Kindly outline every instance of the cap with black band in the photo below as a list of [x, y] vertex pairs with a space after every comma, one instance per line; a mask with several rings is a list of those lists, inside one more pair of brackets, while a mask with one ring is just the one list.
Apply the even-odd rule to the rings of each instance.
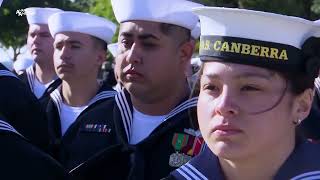
[[306, 46], [309, 50], [315, 47], [318, 38], [313, 38], [314, 33], [316, 26], [313, 22], [300, 18], [264, 12], [250, 10], [230, 8], [210, 7], [199, 7], [192, 9], [195, 14], [199, 15], [201, 27], [200, 50], [199, 54], [202, 61], [222, 61], [262, 67], [280, 71], [312, 74], [313, 77], [315, 72], [310, 66], [319, 66], [319, 58], [309, 57], [318, 55], [306, 54]]

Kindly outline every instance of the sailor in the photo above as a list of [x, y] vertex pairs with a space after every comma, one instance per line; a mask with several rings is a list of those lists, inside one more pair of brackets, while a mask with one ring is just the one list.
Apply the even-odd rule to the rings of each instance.
[[0, 113], [5, 117], [7, 122], [10, 124], [26, 138], [29, 142], [38, 147], [45, 150], [48, 148], [49, 140], [47, 126], [47, 122], [45, 119], [45, 115], [42, 110], [40, 104], [35, 96], [30, 92], [25, 84], [13, 73], [0, 63], [0, 102]]
[[193, 10], [200, 17], [201, 27], [200, 58], [203, 63], [200, 71], [199, 96], [197, 108], [198, 120], [201, 132], [207, 146], [201, 154], [173, 172], [168, 179], [273, 179], [277, 180], [290, 179], [319, 179], [320, 167], [319, 145], [310, 143], [296, 131], [296, 127], [308, 116], [311, 108], [313, 96], [314, 80], [318, 75], [320, 64], [320, 58], [317, 53], [320, 39], [313, 37], [315, 28], [314, 22], [299, 18], [263, 12], [241, 9], [210, 7], [200, 7]]
[[[164, 0], [157, 4], [152, 0], [111, 0], [112, 5], [117, 21], [121, 24], [118, 39], [118, 48], [115, 69], [124, 88], [116, 95], [114, 105], [105, 109], [115, 109], [111, 115], [114, 119], [117, 135], [124, 146], [118, 150], [106, 148], [100, 155], [95, 156], [94, 160], [88, 161], [72, 171], [73, 175], [84, 173], [86, 179], [101, 179], [105, 178], [112, 179], [160, 179], [167, 176], [169, 172], [179, 167], [185, 163], [192, 157], [199, 153], [203, 140], [190, 122], [188, 111], [196, 106], [197, 98], [189, 98], [190, 93], [185, 72], [190, 63], [194, 48], [194, 43], [191, 39], [191, 33], [198, 21], [198, 17], [191, 13], [191, 8], [202, 5], [184, 0]], [[119, 165], [111, 162], [115, 159]]]
[[109, 103], [109, 99], [114, 96], [116, 92], [109, 85], [101, 83], [97, 79], [102, 63], [106, 60], [107, 44], [111, 42], [113, 36], [116, 30], [116, 25], [107, 19], [86, 13], [78, 12], [69, 12], [65, 11], [54, 14], [48, 19], [48, 24], [52, 37], [54, 37], [54, 66], [58, 76], [62, 80], [62, 84], [50, 94], [50, 99], [46, 108], [46, 113], [49, 125], [51, 144], [51, 154], [58, 160], [68, 169], [72, 169], [108, 145], [115, 143], [116, 139], [112, 118], [107, 114], [114, 109], [108, 109]]
[[52, 15], [58, 12], [61, 12], [62, 10], [54, 8], [49, 8], [31, 7], [25, 9], [25, 11], [29, 27], [27, 38], [27, 47], [30, 52], [35, 63], [33, 65], [26, 69], [24, 73], [18, 76], [20, 79], [27, 84], [30, 89], [35, 95], [39, 99], [42, 101], [47, 101], [51, 92], [61, 84], [61, 80], [57, 78], [56, 72], [55, 72], [53, 64], [53, 39], [50, 34], [48, 27], [48, 18]]

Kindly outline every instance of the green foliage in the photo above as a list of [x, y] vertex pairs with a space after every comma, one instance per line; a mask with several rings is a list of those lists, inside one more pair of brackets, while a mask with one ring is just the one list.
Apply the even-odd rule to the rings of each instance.
[[288, 15], [308, 18], [310, 10], [310, 5], [308, 6], [309, 10], [305, 9], [305, 5], [308, 5], [302, 0], [280, 0], [282, 1], [276, 0], [239, 0], [239, 6], [248, 9], [252, 9], [262, 11]]
[[[91, 6], [89, 10], [90, 12], [91, 13], [96, 15], [99, 16], [107, 18], [109, 20], [110, 20], [116, 24], [118, 24], [115, 17], [112, 9], [111, 2], [110, 0], [93, 0], [93, 6]], [[107, 59], [110, 62], [114, 61], [113, 60], [113, 56], [109, 53], [108, 52]], [[113, 42], [117, 42], [118, 32], [118, 30], [113, 38]]]
[[93, 2], [93, 6], [90, 7], [90, 12], [99, 16], [101, 16], [105, 17], [110, 20], [111, 20], [116, 23], [116, 19], [115, 19], [111, 4], [110, 0], [94, 0]]
[[[39, 1], [31, 0], [4, 0], [4, 1], [0, 9], [0, 47], [7, 49], [10, 47], [12, 47], [14, 51], [14, 56], [13, 58], [15, 61], [20, 52], [20, 48], [25, 45], [28, 28], [27, 21], [25, 15], [20, 16], [16, 13], [18, 9], [22, 11], [22, 10], [28, 7], [54, 7], [61, 8], [70, 6], [71, 2], [63, 0], [43, 0]], [[68, 9], [73, 9], [71, 8], [65, 8]]]
[[[109, 20], [110, 20], [116, 24], [118, 24], [115, 17], [112, 9], [111, 2], [110, 0], [93, 0], [93, 6], [91, 6], [89, 10], [90, 12], [91, 13], [96, 15], [99, 16], [107, 18]], [[115, 36], [113, 38], [113, 42], [115, 42], [117, 41], [117, 37], [118, 31]]]
[[207, 6], [211, 6], [226, 7], [237, 7], [238, 4], [237, 1], [233, 0], [200, 0], [200, 3]]
[[320, 17], [320, 0], [313, 0], [311, 7], [311, 10], [313, 14], [313, 17], [311, 18], [315, 19], [319, 19]]
[[84, 12], [88, 12], [90, 7], [94, 4], [93, 3], [92, 0], [74, 0], [72, 4], [70, 6], [76, 10], [77, 11]]
[[320, 14], [320, 0], [314, 0], [312, 6], [311, 7], [312, 11], [318, 14]]

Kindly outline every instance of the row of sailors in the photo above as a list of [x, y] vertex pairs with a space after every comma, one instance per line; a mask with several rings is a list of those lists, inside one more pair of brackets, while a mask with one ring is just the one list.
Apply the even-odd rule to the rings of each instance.
[[[246, 10], [224, 8], [204, 7], [200, 4], [184, 0], [163, 0], [159, 5], [150, 0], [111, 0], [113, 10], [116, 18], [120, 25], [117, 50], [115, 54], [115, 74], [120, 85], [116, 91], [108, 84], [97, 81], [98, 71], [105, 59], [107, 45], [111, 43], [116, 27], [111, 21], [86, 13], [64, 11], [52, 8], [26, 8], [26, 14], [29, 25], [28, 40], [28, 47], [35, 61], [34, 65], [17, 77], [1, 65], [1, 114], [2, 132], [8, 149], [3, 148], [5, 177], [12, 179], [24, 178], [37, 179], [162, 179], [298, 179], [319, 177], [320, 168], [319, 145], [310, 143], [296, 129], [308, 115], [312, 106], [314, 82], [319, 73], [318, 38], [319, 26], [313, 22], [298, 18], [268, 13]], [[197, 26], [200, 17], [201, 31], [200, 58], [203, 62], [192, 94], [185, 75], [195, 46], [195, 39], [190, 34]], [[285, 54], [285, 61], [280, 61], [274, 56], [262, 57], [252, 53], [225, 52], [213, 47], [216, 42], [226, 42], [239, 44], [243, 47], [254, 47], [252, 51], [261, 47]], [[22, 168], [12, 168], [9, 163], [20, 164]], [[308, 121], [317, 120], [309, 117]]]

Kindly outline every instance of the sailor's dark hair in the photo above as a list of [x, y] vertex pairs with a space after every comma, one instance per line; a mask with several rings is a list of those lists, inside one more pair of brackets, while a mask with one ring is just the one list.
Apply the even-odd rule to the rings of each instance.
[[107, 46], [108, 44], [103, 40], [93, 36], [91, 36], [93, 40], [96, 47], [100, 47], [104, 50], [107, 51]]
[[[190, 40], [191, 38], [191, 31], [189, 29], [176, 25], [164, 23], [160, 23], [160, 30], [163, 34], [170, 35], [174, 35], [178, 34], [174, 32], [178, 32], [179, 34], [180, 42], [185, 42]], [[175, 38], [177, 38], [176, 36]]]

